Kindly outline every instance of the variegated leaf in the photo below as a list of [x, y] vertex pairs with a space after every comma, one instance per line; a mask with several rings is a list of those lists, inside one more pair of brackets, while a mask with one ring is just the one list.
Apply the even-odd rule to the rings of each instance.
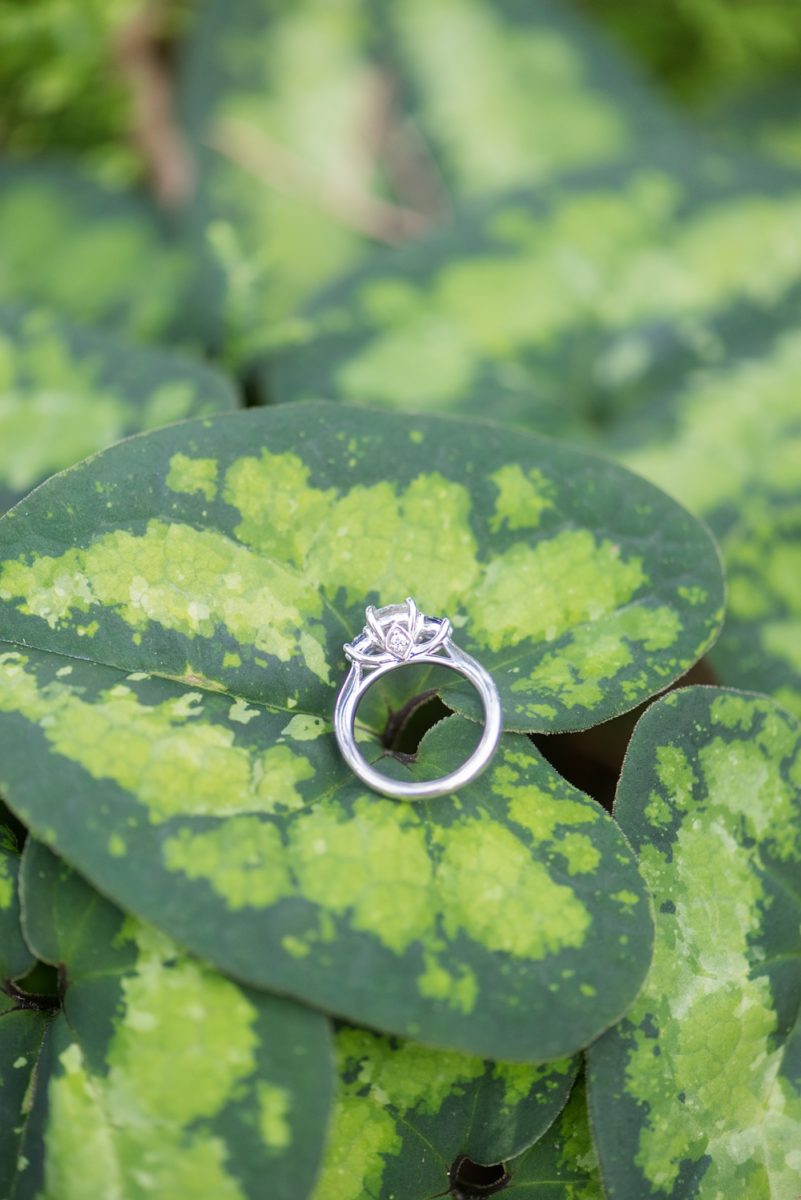
[[262, 1200], [266, 1179], [275, 1200], [304, 1200], [313, 1185], [321, 1154], [333, 1081], [326, 1019], [294, 1004], [246, 990], [186, 955], [161, 934], [118, 911], [42, 846], [29, 842], [24, 855], [23, 880], [26, 934], [40, 957], [58, 965], [63, 981], [63, 1010], [49, 1024], [24, 1105], [26, 1121], [8, 1192], [18, 1200], [138, 1200], [147, 1194], [164, 1200], [191, 1195], [199, 1200]]
[[[422, 805], [397, 804], [366, 792], [344, 768], [330, 730], [334, 699], [346, 665], [341, 646], [363, 623], [363, 604], [415, 593], [425, 611], [451, 615], [460, 641], [493, 671], [512, 727], [584, 726], [636, 703], [686, 669], [714, 636], [721, 606], [717, 554], [703, 529], [660, 493], [590, 456], [489, 426], [377, 415], [366, 427], [362, 415], [325, 405], [264, 410], [191, 423], [129, 440], [39, 488], [0, 523], [3, 662], [0, 696], [0, 781], [14, 810], [114, 898], [242, 979], [298, 995], [360, 1024], [491, 1058], [538, 1062], [576, 1051], [625, 1011], [648, 963], [650, 919], [635, 865], [613, 822], [551, 770], [527, 740], [509, 736], [489, 773], [462, 793]], [[468, 755], [476, 726], [463, 721], [433, 730], [413, 771], [451, 769]], [[364, 728], [365, 752], [380, 756], [379, 729]], [[45, 764], [34, 780], [27, 767], [32, 759]]]
[[588, 1051], [591, 1113], [606, 1189], [620, 1200], [715, 1200], [722, 1196], [746, 1196], [751, 1200], [793, 1200], [801, 1191], [801, 931], [801, 900], [798, 883], [801, 860], [801, 727], [783, 708], [767, 698], [722, 689], [692, 688], [675, 692], [650, 708], [635, 729], [618, 791], [615, 816], [637, 851], [657, 907], [657, 938], [654, 959], [643, 992], [622, 1022]]
[[724, 632], [711, 657], [723, 683], [765, 690], [801, 714], [801, 407], [798, 396], [801, 345], [796, 316], [801, 289], [794, 289], [780, 309], [769, 317], [744, 306], [712, 324], [691, 359], [672, 363], [667, 353], [653, 401], [629, 429], [617, 429], [609, 442], [623, 462], [663, 488], [708, 522], [718, 538], [727, 571], [728, 601]]
[[231, 384], [213, 369], [166, 352], [146, 350], [67, 323], [47, 311], [0, 307], [0, 511], [9, 507], [45, 477], [134, 432], [175, 422], [179, 419], [229, 410], [237, 407], [237, 396]]
[[474, 1056], [433, 1050], [415, 1043], [382, 1037], [365, 1030], [347, 1026], [339, 1028], [336, 1038], [340, 1084], [323, 1170], [312, 1200], [364, 1200], [368, 1197], [392, 1197], [396, 1200], [424, 1200], [448, 1188], [453, 1164], [464, 1155], [476, 1162], [494, 1164], [519, 1153], [544, 1134], [566, 1102], [579, 1063], [574, 1058], [543, 1065], [488, 1062]]
[[41, 160], [32, 164], [6, 163], [0, 170], [0, 303], [33, 303], [83, 323], [101, 325], [140, 340], [178, 339], [193, 344], [210, 339], [215, 331], [208, 327], [208, 314], [198, 307], [191, 291], [195, 266], [180, 241], [141, 196], [121, 189], [103, 186], [81, 170]]
[[561, 435], [585, 437], [637, 408], [652, 389], [653, 342], [641, 333], [644, 322], [677, 321], [690, 328], [740, 299], [771, 309], [801, 278], [801, 244], [796, 236], [801, 210], [795, 175], [766, 167], [760, 174], [721, 155], [698, 150], [690, 167], [684, 154], [652, 154], [524, 192], [510, 193], [481, 206], [451, 229], [419, 245], [376, 258], [368, 266], [315, 299], [293, 333], [294, 341], [264, 360], [261, 374], [266, 394], [276, 401], [323, 398], [397, 410], [479, 413]]
[[324, 0], [295, 4], [282, 0], [215, 0], [202, 6], [184, 53], [181, 101], [199, 165], [199, 186], [191, 217], [198, 243], [212, 252], [224, 283], [227, 354], [236, 360], [247, 358], [295, 332], [297, 306], [377, 244], [412, 241], [450, 218], [451, 199], [551, 177], [561, 170], [616, 160], [646, 140], [673, 138], [676, 125], [650, 91], [594, 30], [562, 5], [540, 0], [522, 7], [507, 0], [412, 0], [400, 5], [377, 0], [345, 0], [333, 7]]

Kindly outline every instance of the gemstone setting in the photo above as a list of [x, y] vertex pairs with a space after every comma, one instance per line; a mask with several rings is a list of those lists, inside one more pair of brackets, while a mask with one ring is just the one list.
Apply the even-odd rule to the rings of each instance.
[[385, 645], [387, 649], [396, 659], [401, 660], [408, 658], [413, 646], [412, 637], [399, 624], [394, 623], [385, 635]]

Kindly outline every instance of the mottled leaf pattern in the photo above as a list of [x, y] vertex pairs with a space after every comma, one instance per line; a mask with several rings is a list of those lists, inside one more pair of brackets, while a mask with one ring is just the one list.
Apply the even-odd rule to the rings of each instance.
[[618, 791], [615, 814], [638, 853], [657, 907], [657, 944], [644, 991], [624, 1020], [589, 1051], [591, 1112], [603, 1174], [609, 1193], [622, 1200], [716, 1200], [721, 1196], [748, 1196], [750, 1200], [793, 1200], [801, 1191], [801, 1028], [798, 1021], [801, 992], [801, 900], [798, 885], [801, 856], [801, 727], [785, 710], [767, 698], [721, 689], [693, 688], [676, 692], [649, 709], [635, 730]]
[[711, 657], [724, 683], [766, 690], [801, 714], [801, 408], [798, 397], [801, 344], [796, 318], [799, 289], [768, 319], [745, 307], [712, 324], [691, 363], [676, 362], [673, 352], [668, 355], [658, 396], [632, 428], [616, 431], [611, 443], [625, 463], [660, 486], [708, 521], [719, 540], [727, 570], [728, 600], [725, 630]]
[[0, 307], [0, 512], [9, 507], [42, 479], [131, 433], [168, 424], [184, 418], [230, 410], [238, 405], [233, 386], [220, 374], [210, 368], [165, 352], [141, 349], [71, 325], [45, 311]]
[[326, 1019], [289, 1002], [250, 992], [186, 956], [160, 934], [114, 908], [42, 846], [29, 842], [24, 855], [23, 881], [26, 933], [40, 957], [59, 965], [66, 984], [62, 1012], [52, 1020], [43, 1043], [26, 1109], [29, 1115], [10, 1193], [20, 1200], [90, 1200], [193, 1197], [211, 1200], [247, 1200], [264, 1197], [265, 1178], [276, 1200], [302, 1200], [312, 1187], [320, 1160], [330, 1097], [331, 1067]]
[[566, 1103], [578, 1064], [575, 1058], [541, 1066], [484, 1061], [477, 1057], [433, 1050], [412, 1042], [385, 1038], [365, 1030], [347, 1026], [339, 1028], [336, 1038], [340, 1090], [323, 1169], [312, 1200], [360, 1200], [367, 1197], [392, 1197], [396, 1200], [424, 1200], [448, 1188], [450, 1166], [463, 1154], [480, 1163], [495, 1163], [519, 1153], [543, 1134]]
[[250, 412], [194, 424], [131, 441], [66, 477], [35, 497], [7, 519], [0, 539], [3, 639], [87, 658], [128, 670], [156, 669], [159, 674], [329, 719], [346, 665], [341, 643], [362, 629], [366, 602], [389, 603], [412, 593], [425, 612], [450, 615], [464, 645], [493, 673], [501, 694], [507, 728], [534, 730], [581, 728], [626, 710], [680, 676], [713, 641], [721, 616], [721, 581], [717, 554], [704, 528], [660, 492], [604, 460], [540, 439], [487, 425], [357, 412], [321, 405]]
[[[688, 667], [713, 636], [719, 619], [720, 581], [716, 554], [704, 531], [660, 493], [626, 476], [628, 506], [618, 504], [619, 469], [579, 453], [488, 426], [363, 414], [323, 405], [287, 407], [192, 423], [129, 440], [38, 490], [5, 518], [0, 589], [3, 602], [2, 776], [12, 807], [116, 899], [241, 978], [296, 994], [361, 1024], [494, 1058], [540, 1061], [575, 1051], [620, 1015], [635, 992], [648, 957], [649, 919], [634, 863], [607, 816], [552, 772], [527, 743], [511, 737], [490, 773], [462, 795], [420, 806], [400, 805], [365, 792], [344, 769], [329, 729], [334, 699], [346, 663], [340, 645], [363, 623], [363, 604], [414, 593], [426, 611], [450, 613], [464, 644], [490, 666], [512, 724], [544, 728], [585, 724], [635, 703]], [[456, 725], [463, 733], [429, 742], [453, 766], [466, 757], [474, 726]], [[49, 797], [45, 775], [62, 794], [67, 777], [79, 820]], [[23, 767], [33, 753], [51, 764], [32, 788]]]
[[[399, 804], [367, 793], [348, 775], [324, 720], [277, 707], [59, 656], [27, 649], [3, 655], [0, 713], [4, 781], [15, 810], [120, 903], [154, 922], [237, 977], [291, 993], [360, 1022], [490, 1057], [537, 1061], [573, 1052], [621, 1015], [640, 985], [650, 954], [650, 915], [634, 860], [609, 817], [556, 776], [524, 739], [510, 737], [489, 778], [458, 795], [427, 805]], [[446, 730], [440, 750], [452, 768], [466, 757], [475, 727], [462, 721], [462, 737]], [[48, 766], [32, 784], [26, 766], [34, 755]]]
[[191, 263], [180, 243], [157, 218], [150, 206], [135, 193], [104, 187], [76, 169], [39, 162], [32, 165], [5, 165], [0, 171], [0, 301], [45, 306], [78, 321], [114, 329], [133, 338], [153, 341], [176, 335], [184, 342], [196, 342], [206, 335], [206, 317], [196, 310], [190, 293]]
[[795, 175], [765, 168], [761, 176], [721, 156], [700, 152], [693, 170], [678, 156], [642, 159], [492, 200], [434, 239], [381, 257], [316, 300], [295, 332], [295, 343], [275, 352], [262, 366], [264, 385], [272, 400], [335, 399], [391, 409], [480, 413], [564, 435], [584, 435], [641, 400], [652, 362], [651, 342], [638, 332], [642, 323], [672, 320], [695, 324], [741, 298], [770, 308], [801, 278], [801, 245], [796, 236], [801, 210]]
[[316, 302], [297, 345], [279, 352], [262, 367], [270, 395], [279, 400], [317, 396], [401, 409], [438, 407], [462, 413], [492, 409], [494, 417], [603, 446], [707, 519], [720, 538], [731, 580], [729, 621], [715, 661], [724, 683], [767, 690], [801, 712], [801, 609], [799, 605], [799, 408], [795, 395], [799, 287], [798, 194], [793, 174], [757, 173], [717, 156], [700, 157], [697, 172], [666, 162], [592, 174], [531, 194], [505, 197], [435, 241], [378, 261]]
[[399, 6], [379, 0], [312, 1], [299, 5], [283, 0], [215, 0], [202, 6], [183, 58], [182, 106], [200, 164], [200, 184], [191, 218], [198, 242], [211, 251], [223, 282], [227, 353], [236, 360], [249, 357], [276, 341], [276, 322], [289, 318], [281, 334], [292, 336], [298, 305], [377, 243], [394, 243], [417, 237], [450, 216], [450, 199], [552, 177], [558, 170], [615, 161], [644, 138], [672, 138], [677, 124], [602, 40], [562, 5], [541, 0], [525, 5], [474, 0], [411, 0]]

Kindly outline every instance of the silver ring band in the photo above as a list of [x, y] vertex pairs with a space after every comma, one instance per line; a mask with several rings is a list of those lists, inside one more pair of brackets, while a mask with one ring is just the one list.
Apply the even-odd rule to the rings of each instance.
[[[498, 691], [489, 673], [473, 658], [452, 642], [450, 620], [423, 615], [409, 597], [404, 604], [395, 604], [378, 609], [366, 608], [366, 624], [362, 634], [344, 647], [351, 666], [337, 699], [334, 717], [334, 731], [343, 757], [355, 775], [372, 789], [386, 796], [409, 800], [426, 799], [455, 792], [475, 779], [486, 767], [496, 750], [502, 729], [502, 713]], [[357, 708], [366, 691], [383, 675], [409, 663], [430, 664], [450, 668], [463, 676], [476, 688], [484, 708], [484, 728], [478, 744], [472, 754], [458, 769], [438, 779], [423, 782], [399, 781], [383, 775], [365, 760], [355, 743], [354, 728]]]

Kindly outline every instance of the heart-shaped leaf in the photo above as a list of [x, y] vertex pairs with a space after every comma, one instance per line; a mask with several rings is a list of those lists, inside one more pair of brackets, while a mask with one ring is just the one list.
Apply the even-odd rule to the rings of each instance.
[[[545, 727], [587, 724], [634, 704], [687, 668], [715, 633], [721, 599], [717, 555], [705, 532], [662, 494], [590, 456], [488, 426], [378, 415], [366, 430], [362, 414], [326, 405], [253, 412], [188, 424], [132, 439], [46, 484], [9, 514], [0, 530], [2, 629], [8, 645], [0, 693], [2, 774], [11, 806], [102, 889], [238, 977], [300, 996], [358, 1023], [493, 1058], [540, 1061], [576, 1051], [626, 1010], [648, 958], [649, 920], [635, 866], [613, 823], [551, 771], [526, 741], [510, 740], [491, 773], [462, 794], [418, 808], [368, 795], [344, 767], [328, 725], [345, 662], [340, 645], [363, 624], [363, 604], [416, 593], [425, 611], [450, 614], [461, 642], [493, 671], [511, 724]], [[446, 739], [451, 770], [468, 754], [467, 736]], [[49, 765], [31, 781], [30, 756]]]
[[136, 194], [99, 185], [87, 174], [61, 166], [51, 166], [41, 161], [33, 165], [5, 165], [0, 171], [0, 302], [35, 303], [82, 322], [114, 328], [136, 339], [151, 340], [177, 337], [189, 343], [209, 334], [203, 313], [195, 311], [191, 293], [192, 265], [188, 256], [146, 202]]
[[515, 1200], [605, 1200], [597, 1159], [590, 1135], [584, 1082], [581, 1078], [574, 1088], [567, 1106], [549, 1131], [525, 1153], [505, 1165], [509, 1181], [509, 1190], [514, 1192]]
[[589, 1050], [591, 1112], [604, 1179], [610, 1194], [623, 1200], [712, 1200], [723, 1195], [760, 1200], [795, 1197], [801, 1190], [801, 1025], [801, 898], [798, 885], [801, 856], [801, 727], [787, 712], [767, 698], [720, 689], [696, 688], [677, 691], [650, 708], [639, 722], [630, 745], [616, 801], [615, 815], [637, 850], [657, 906], [657, 944], [644, 991], [624, 1020]]
[[161, 351], [143, 349], [67, 324], [49, 312], [0, 307], [0, 512], [47, 476], [134, 432], [157, 427], [188, 417], [235, 409], [238, 397], [229, 381], [207, 366]]
[[698, 152], [690, 169], [684, 154], [637, 160], [491, 201], [434, 239], [377, 258], [358, 273], [321, 296], [309, 308], [303, 329], [295, 329], [295, 342], [266, 360], [261, 375], [270, 400], [337, 399], [391, 409], [485, 413], [547, 432], [576, 433], [608, 423], [611, 414], [639, 399], [651, 357], [650, 343], [638, 333], [643, 321], [696, 321], [743, 297], [771, 308], [801, 277], [801, 241], [796, 237], [801, 211], [796, 175], [766, 167], [759, 174], [717, 154]]
[[426, 1200], [448, 1188], [450, 1168], [463, 1155], [478, 1163], [497, 1163], [522, 1151], [545, 1132], [565, 1104], [579, 1063], [573, 1058], [542, 1066], [483, 1061], [478, 1057], [433, 1050], [412, 1042], [387, 1039], [360, 1028], [340, 1027], [336, 1036], [340, 1089], [322, 1172], [312, 1200], [356, 1200], [368, 1196], [392, 1196], [396, 1200]]
[[39, 1057], [31, 1095], [25, 1100], [29, 1116], [10, 1194], [18, 1198], [85, 1196], [136, 1200], [144, 1194], [214, 1200], [261, 1200], [268, 1177], [271, 1198], [302, 1200], [312, 1187], [319, 1165], [332, 1087], [329, 1039], [326, 1019], [289, 1002], [250, 992], [186, 956], [160, 934], [114, 908], [41, 845], [29, 842], [25, 849], [22, 882], [27, 937], [41, 958], [58, 965], [64, 983], [63, 1012], [53, 1019]]

